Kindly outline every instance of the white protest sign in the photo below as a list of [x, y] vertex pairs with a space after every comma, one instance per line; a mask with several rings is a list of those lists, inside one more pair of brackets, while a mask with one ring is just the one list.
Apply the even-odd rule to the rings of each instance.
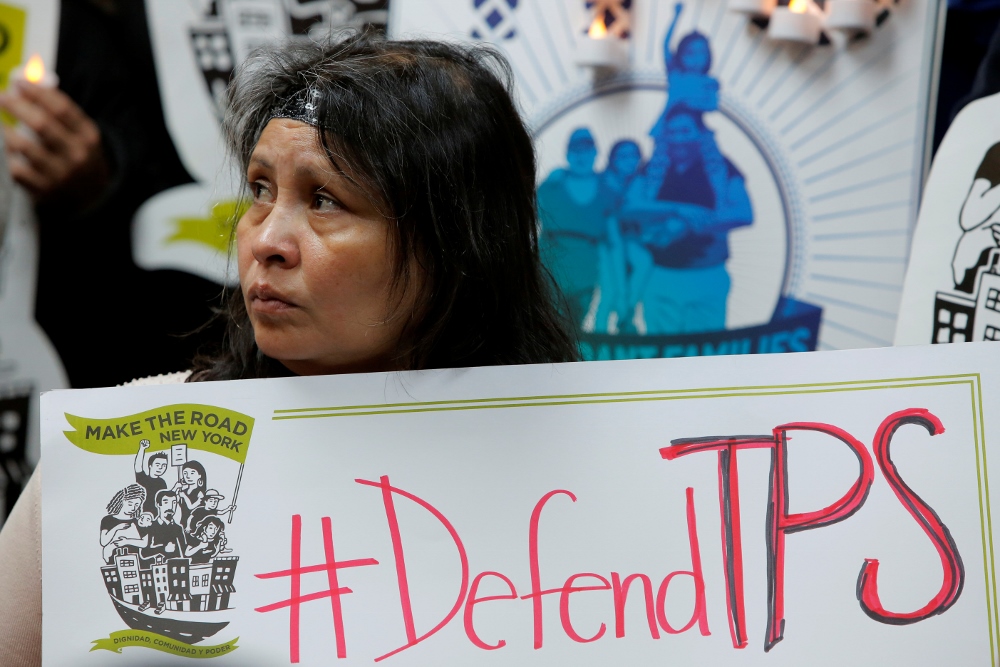
[[901, 303], [895, 338], [896, 345], [993, 340], [1000, 339], [1000, 308], [997, 304], [1000, 287], [1000, 186], [1000, 94], [973, 101], [960, 112], [948, 130], [935, 157], [923, 196]]
[[[50, 392], [43, 399], [43, 653], [45, 666], [107, 665], [118, 650], [129, 665], [168, 665], [211, 656], [213, 664], [562, 665], [652, 664], [773, 665], [995, 664], [998, 650], [996, 591], [988, 485], [1000, 430], [984, 409], [1000, 398], [1000, 361], [986, 344], [809, 354], [527, 366]], [[181, 442], [188, 446], [188, 461], [176, 481], [158, 454]], [[239, 505], [228, 524], [219, 520], [240, 484]]]

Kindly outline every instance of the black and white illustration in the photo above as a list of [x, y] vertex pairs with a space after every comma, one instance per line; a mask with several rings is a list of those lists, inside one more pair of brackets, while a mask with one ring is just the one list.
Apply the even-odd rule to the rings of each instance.
[[102, 564], [99, 570], [114, 608], [128, 627], [193, 645], [223, 630], [228, 624], [223, 612], [233, 608], [234, 580], [239, 558], [230, 545], [225, 531], [233, 518], [236, 507], [231, 502], [220, 508], [223, 501], [231, 501], [237, 487], [228, 487], [228, 496], [208, 484], [226, 481], [231, 468], [210, 453], [188, 449], [187, 443], [173, 443], [170, 448], [150, 452], [151, 442], [143, 438], [136, 452], [133, 470], [120, 476], [126, 484], [111, 493], [100, 522], [99, 537]]
[[1000, 340], [1000, 123], [996, 120], [1000, 109], [1000, 97], [992, 96], [973, 102], [956, 117], [936, 155], [921, 205], [920, 217], [915, 234], [896, 336], [895, 344], [918, 344]]

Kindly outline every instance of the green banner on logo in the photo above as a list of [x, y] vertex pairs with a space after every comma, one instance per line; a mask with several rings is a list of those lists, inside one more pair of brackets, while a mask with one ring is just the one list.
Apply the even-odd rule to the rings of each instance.
[[121, 654], [123, 648], [134, 647], [148, 648], [179, 656], [194, 658], [213, 658], [228, 654], [237, 649], [238, 637], [228, 642], [211, 646], [200, 646], [190, 645], [153, 632], [138, 630], [122, 630], [110, 634], [108, 638], [93, 640], [94, 646], [89, 650], [107, 650]]
[[65, 417], [74, 430], [64, 432], [70, 442], [89, 452], [105, 455], [135, 455], [141, 441], [149, 440], [149, 452], [167, 449], [179, 445], [185, 445], [189, 448], [211, 452], [244, 463], [255, 419], [237, 412], [213, 406], [192, 404], [174, 404], [123, 417], [107, 419], [91, 419], [66, 413]]

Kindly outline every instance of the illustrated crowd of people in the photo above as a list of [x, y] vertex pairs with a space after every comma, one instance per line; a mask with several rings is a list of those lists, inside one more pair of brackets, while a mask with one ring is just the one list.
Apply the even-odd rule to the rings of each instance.
[[681, 334], [725, 329], [730, 278], [725, 265], [729, 257], [728, 232], [753, 223], [753, 214], [743, 175], [720, 151], [713, 132], [705, 125], [704, 114], [719, 110], [719, 82], [710, 75], [711, 53], [708, 37], [696, 31], [685, 35], [671, 52], [671, 43], [681, 10], [680, 4], [663, 43], [669, 95], [664, 110], [650, 132], [654, 148], [647, 160], [637, 142], [626, 138], [610, 147], [604, 172], [594, 171], [598, 148], [590, 129], [581, 126], [571, 133], [567, 147], [567, 167], [553, 170], [538, 189], [538, 204], [542, 221], [541, 240], [543, 257], [566, 296], [571, 317], [585, 333]]
[[235, 505], [219, 508], [223, 495], [207, 486], [207, 475], [204, 467], [199, 461], [189, 460], [180, 467], [174, 486], [169, 486], [164, 478], [169, 466], [168, 454], [161, 450], [145, 456], [151, 442], [142, 439], [134, 461], [135, 482], [116, 492], [106, 507], [107, 514], [100, 523], [100, 541], [105, 562], [112, 565], [115, 552], [122, 548], [137, 554], [141, 562], [148, 565], [160, 554], [165, 559], [184, 557], [190, 559], [192, 564], [207, 563], [217, 556], [230, 551], [226, 547], [225, 524], [220, 517], [230, 514], [236, 509]]

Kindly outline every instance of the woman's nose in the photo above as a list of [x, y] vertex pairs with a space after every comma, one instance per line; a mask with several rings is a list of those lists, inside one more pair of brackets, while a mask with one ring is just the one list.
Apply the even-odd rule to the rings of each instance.
[[296, 207], [279, 199], [259, 226], [252, 244], [252, 252], [257, 262], [266, 265], [271, 264], [286, 268], [293, 268], [299, 264], [301, 257], [298, 234], [300, 223], [298, 217], [302, 214]]

